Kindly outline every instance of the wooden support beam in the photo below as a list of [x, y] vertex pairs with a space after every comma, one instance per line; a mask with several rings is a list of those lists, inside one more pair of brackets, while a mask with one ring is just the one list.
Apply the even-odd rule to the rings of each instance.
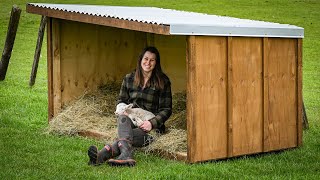
[[62, 20], [57, 19], [53, 19], [51, 24], [52, 28], [52, 38], [51, 36], [52, 42], [52, 51], [51, 49], [52, 57], [52, 81], [53, 105], [53, 116], [56, 116], [59, 112], [62, 106], [61, 82], [61, 51], [60, 32], [60, 21]]
[[15, 5], [12, 7], [11, 14], [6, 39], [5, 44], [0, 63], [0, 81], [3, 81], [5, 78], [9, 63], [10, 58], [14, 43], [19, 22], [21, 11], [21, 9]]
[[187, 96], [187, 110], [186, 108], [187, 116], [187, 147], [188, 145], [187, 154], [187, 161], [192, 163], [196, 161], [195, 157], [196, 153], [196, 137], [196, 116], [195, 117], [196, 110], [196, 94], [196, 87], [194, 82], [196, 81], [196, 69], [195, 65], [196, 53], [195, 46], [196, 48], [196, 37], [194, 36], [188, 36], [187, 41], [186, 57], [187, 71], [187, 90], [186, 88]]
[[43, 39], [45, 27], [46, 26], [47, 18], [46, 16], [42, 16], [39, 29], [37, 43], [34, 58], [32, 69], [30, 77], [29, 86], [33, 86], [35, 82], [37, 71], [39, 60]]
[[49, 17], [47, 21], [47, 63], [48, 85], [48, 122], [52, 119], [54, 115], [53, 96], [53, 48], [52, 31], [53, 33], [52, 26], [52, 18]]

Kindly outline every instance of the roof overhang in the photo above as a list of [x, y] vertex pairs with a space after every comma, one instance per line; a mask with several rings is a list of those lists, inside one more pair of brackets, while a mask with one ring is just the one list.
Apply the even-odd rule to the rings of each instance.
[[26, 11], [29, 13], [37, 14], [49, 17], [74, 21], [93, 24], [113, 27], [126, 29], [146, 32], [158, 34], [168, 35], [170, 34], [170, 30], [169, 26], [165, 25], [152, 24], [148, 23], [143, 23], [135, 21], [128, 21], [128, 20], [109, 17], [99, 16], [93, 16], [93, 15], [76, 12], [63, 11], [58, 9], [52, 9], [48, 7], [44, 7], [36, 6], [33, 4], [27, 4]]
[[304, 30], [303, 28], [291, 25], [243, 19], [205, 14], [166, 9], [150, 7], [134, 7], [112, 6], [78, 5], [60, 4], [27, 3], [27, 12], [55, 18], [107, 26], [132, 30], [165, 35], [196, 35], [219, 36], [234, 36], [257, 37], [272, 37], [295, 38], [304, 38]]

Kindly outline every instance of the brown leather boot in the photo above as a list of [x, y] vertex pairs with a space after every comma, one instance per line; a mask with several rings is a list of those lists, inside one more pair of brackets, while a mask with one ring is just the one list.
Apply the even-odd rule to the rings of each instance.
[[132, 143], [129, 141], [125, 139], [120, 139], [118, 142], [118, 146], [120, 150], [120, 154], [121, 153], [118, 158], [114, 159], [109, 159], [108, 164], [112, 166], [135, 166], [136, 162], [133, 158], [133, 152]]
[[89, 160], [88, 165], [100, 165], [107, 161], [107, 160], [111, 158], [119, 155], [120, 153], [117, 143], [118, 142], [115, 142], [111, 145], [105, 145], [98, 153], [98, 151], [97, 147], [93, 145], [89, 147], [88, 152]]

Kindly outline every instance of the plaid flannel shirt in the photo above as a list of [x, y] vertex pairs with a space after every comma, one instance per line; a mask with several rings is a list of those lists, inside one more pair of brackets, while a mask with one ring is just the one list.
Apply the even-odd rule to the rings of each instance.
[[166, 75], [164, 78], [165, 82], [164, 89], [157, 89], [153, 86], [147, 87], [143, 89], [139, 86], [134, 85], [134, 72], [126, 75], [122, 83], [119, 96], [118, 103], [123, 103], [128, 104], [132, 103], [134, 106], [132, 107], [138, 107], [151, 112], [155, 115], [155, 118], [149, 120], [151, 123], [153, 128], [160, 128], [170, 116], [172, 113], [172, 101], [171, 84], [169, 79]]

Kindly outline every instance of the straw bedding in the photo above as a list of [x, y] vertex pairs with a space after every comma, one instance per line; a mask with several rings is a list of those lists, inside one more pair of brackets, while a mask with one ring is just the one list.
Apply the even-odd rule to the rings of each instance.
[[[59, 114], [50, 121], [48, 129], [49, 133], [61, 135], [77, 135], [82, 132], [89, 131], [101, 132], [104, 136], [100, 139], [107, 143], [111, 143], [117, 136], [117, 128], [116, 117], [114, 114], [116, 104], [116, 100], [119, 92], [120, 84], [115, 82], [102, 86], [95, 91], [90, 93], [85, 92], [83, 96], [65, 106]], [[164, 150], [169, 153], [180, 152], [187, 152], [186, 113], [186, 96], [185, 92], [173, 94], [173, 113], [166, 123], [167, 128], [165, 133], [160, 135], [153, 131], [149, 133], [154, 137], [155, 141], [148, 146], [141, 149], [146, 152], [151, 152], [157, 150]]]

